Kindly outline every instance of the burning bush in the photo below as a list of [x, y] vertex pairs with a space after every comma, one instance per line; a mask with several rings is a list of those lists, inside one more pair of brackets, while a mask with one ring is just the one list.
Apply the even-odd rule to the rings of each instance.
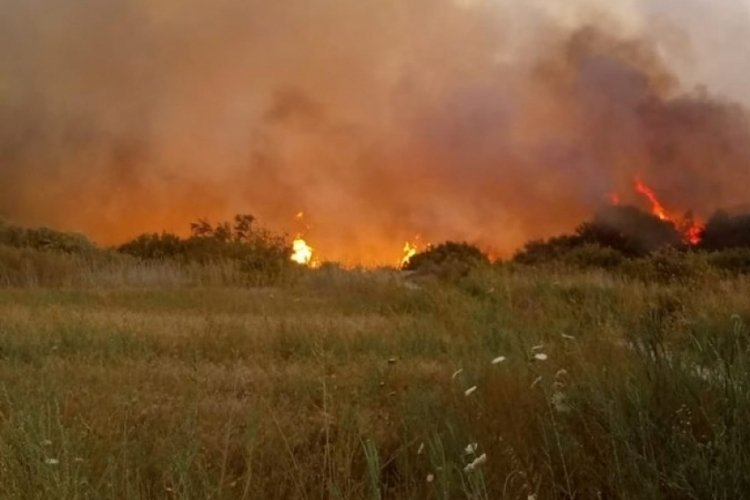
[[609, 206], [598, 211], [593, 221], [579, 227], [576, 232], [583, 242], [597, 243], [605, 247], [613, 248], [629, 256], [644, 255], [661, 249], [682, 247], [686, 244], [683, 236], [673, 221], [663, 219], [653, 214], [647, 213], [633, 206]]
[[403, 269], [428, 274], [433, 274], [444, 279], [453, 279], [465, 276], [473, 269], [489, 263], [488, 257], [477, 247], [469, 244], [449, 241], [433, 247], [429, 247], [426, 251], [415, 254], [405, 265]]
[[537, 240], [529, 242], [514, 256], [513, 261], [529, 265], [563, 261], [588, 267], [612, 267], [624, 258], [643, 257], [655, 251], [666, 248], [679, 248], [685, 245], [682, 235], [674, 224], [631, 206], [611, 206], [600, 210], [592, 221], [584, 223], [577, 227], [573, 235], [563, 235], [544, 240]]

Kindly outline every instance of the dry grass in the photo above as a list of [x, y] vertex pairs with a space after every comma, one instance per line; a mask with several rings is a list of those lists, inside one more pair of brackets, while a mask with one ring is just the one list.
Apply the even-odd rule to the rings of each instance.
[[[741, 279], [664, 286], [622, 281], [600, 273], [541, 273], [494, 269], [455, 284], [428, 283], [408, 288], [395, 273], [323, 270], [303, 275], [283, 286], [255, 289], [224, 285], [181, 270], [168, 273], [116, 267], [100, 285], [90, 278], [56, 288], [32, 286], [0, 290], [0, 495], [4, 498], [346, 498], [631, 498], [738, 498], [750, 489], [750, 376], [748, 370], [750, 281]], [[464, 467], [486, 452], [487, 461], [466, 472]], [[465, 454], [467, 444], [478, 443], [475, 454]]]

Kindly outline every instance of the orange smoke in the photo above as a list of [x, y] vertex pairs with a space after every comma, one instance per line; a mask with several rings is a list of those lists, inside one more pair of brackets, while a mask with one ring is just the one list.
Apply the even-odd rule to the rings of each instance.
[[[140, 0], [66, 2], [14, 0], [3, 4], [0, 30], [0, 214], [19, 223], [85, 232], [99, 242], [116, 245], [143, 232], [167, 231], [185, 234], [194, 219], [227, 220], [237, 213], [250, 213], [268, 230], [300, 237], [300, 260], [308, 260], [306, 247], [314, 246], [314, 257], [355, 265], [394, 265], [414, 250], [401, 247], [418, 233], [433, 241], [465, 241], [507, 257], [527, 241], [565, 232], [595, 213], [609, 187], [624, 194], [639, 173], [654, 186], [673, 186], [657, 213], [680, 222], [669, 210], [690, 207], [700, 217], [747, 202], [750, 179], [750, 119], [745, 108], [726, 99], [730, 88], [746, 89], [743, 78], [736, 82], [702, 81], [697, 76], [722, 80], [719, 61], [742, 53], [704, 44], [722, 39], [735, 50], [739, 39], [708, 20], [727, 9], [710, 2], [690, 2], [697, 25], [685, 21], [688, 9], [679, 9], [676, 31], [657, 29], [669, 10], [649, 7], [675, 1], [614, 2], [605, 9], [593, 9], [591, 0], [515, 2], [508, 1], [394, 0], [250, 2], [239, 0], [149, 2]], [[301, 208], [314, 217], [314, 226], [293, 217]], [[684, 63], [689, 58], [704, 70], [688, 73]], [[695, 241], [696, 225], [686, 225], [686, 238]], [[696, 59], [682, 53], [685, 45], [698, 49]], [[707, 91], [691, 91], [696, 83], [706, 83]]]

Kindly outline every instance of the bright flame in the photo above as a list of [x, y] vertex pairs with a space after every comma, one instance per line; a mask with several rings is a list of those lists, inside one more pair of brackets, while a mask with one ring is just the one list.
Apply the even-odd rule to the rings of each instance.
[[666, 210], [657, 197], [653, 189], [648, 186], [641, 181], [640, 178], [635, 178], [635, 188], [637, 192], [645, 196], [651, 204], [651, 213], [663, 221], [673, 221], [667, 214]]
[[688, 215], [684, 217], [675, 216], [671, 216], [656, 195], [653, 189], [641, 181], [640, 177], [635, 179], [635, 190], [647, 198], [651, 205], [651, 210], [652, 214], [660, 219], [671, 223], [682, 233], [684, 241], [696, 246], [701, 240], [701, 233], [703, 226], [699, 223], [693, 220], [692, 216]]
[[301, 265], [310, 266], [312, 262], [313, 253], [313, 249], [305, 240], [298, 236], [293, 242], [291, 260]]
[[417, 254], [418, 250], [417, 245], [409, 242], [406, 242], [403, 248], [403, 256], [400, 262], [400, 267], [402, 268], [406, 267], [412, 258]]

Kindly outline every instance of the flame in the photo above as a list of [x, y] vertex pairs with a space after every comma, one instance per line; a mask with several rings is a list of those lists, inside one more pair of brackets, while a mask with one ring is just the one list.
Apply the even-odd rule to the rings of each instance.
[[312, 265], [313, 252], [314, 252], [313, 248], [301, 237], [297, 237], [293, 242], [291, 260], [301, 265], [310, 266]]
[[651, 213], [663, 221], [668, 221], [675, 222], [667, 214], [666, 210], [659, 200], [652, 188], [643, 183], [640, 178], [635, 178], [635, 188], [637, 192], [645, 196], [651, 204]]
[[682, 234], [684, 240], [692, 245], [697, 245], [701, 240], [701, 233], [703, 225], [693, 220], [692, 215], [680, 216], [670, 215], [668, 211], [658, 198], [654, 190], [637, 177], [635, 180], [635, 190], [640, 194], [647, 198], [651, 205], [651, 213], [663, 221], [672, 223]]
[[685, 238], [690, 244], [695, 245], [700, 244], [702, 236], [702, 231], [704, 228], [704, 226], [693, 222], [687, 229], [684, 233]]
[[407, 266], [412, 258], [417, 254], [418, 248], [416, 244], [410, 242], [406, 242], [403, 248], [403, 254], [402, 258], [400, 262], [400, 267], [403, 268]]

